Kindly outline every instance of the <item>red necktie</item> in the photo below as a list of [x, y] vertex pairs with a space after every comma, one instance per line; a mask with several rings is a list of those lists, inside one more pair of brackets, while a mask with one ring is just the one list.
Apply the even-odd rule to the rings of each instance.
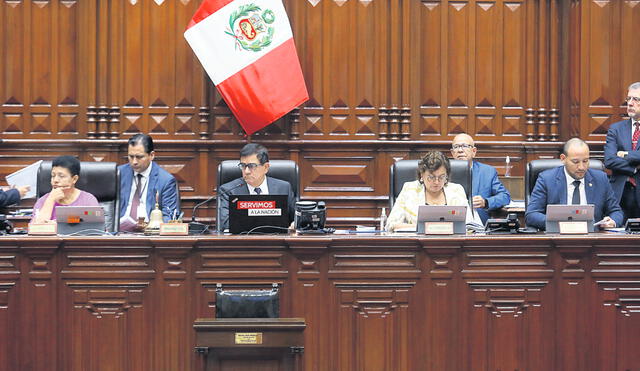
[[[640, 122], [635, 122], [634, 124], [635, 128], [632, 137], [632, 150], [634, 150], [635, 151], [638, 145], [638, 139], [640, 139]], [[635, 187], [636, 185], [636, 181], [635, 179], [632, 175], [630, 178], [629, 176], [629, 182]]]
[[136, 188], [131, 205], [130, 216], [136, 223], [137, 221], [137, 217], [138, 209], [140, 204], [141, 192], [141, 184], [142, 174], [137, 174]]

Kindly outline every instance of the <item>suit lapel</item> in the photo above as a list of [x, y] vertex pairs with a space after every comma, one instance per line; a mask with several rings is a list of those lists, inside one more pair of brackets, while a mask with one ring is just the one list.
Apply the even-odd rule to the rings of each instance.
[[479, 166], [476, 161], [473, 161], [472, 168], [472, 190], [476, 190], [477, 194], [480, 194], [480, 188], [479, 181], [480, 177], [479, 170]]
[[158, 174], [158, 170], [156, 164], [152, 162], [151, 166], [152, 166], [147, 187], [147, 203], [146, 205], [148, 216], [155, 206], [155, 192]]
[[123, 168], [125, 173], [120, 175], [124, 177], [124, 181], [122, 182], [123, 186], [121, 190], [122, 200], [123, 200], [121, 208], [121, 213], [125, 212], [128, 205], [131, 190], [132, 186], [133, 174], [133, 169], [129, 166]]
[[625, 146], [624, 150], [627, 151], [632, 151], [633, 149], [632, 140], [632, 136], [631, 119], [625, 121], [625, 125], [623, 125], [624, 134], [623, 132], [619, 137], [620, 138], [625, 138], [624, 145]]
[[565, 171], [565, 167], [563, 166], [558, 169], [558, 171], [556, 175], [557, 187], [559, 188], [558, 191], [559, 198], [558, 203], [561, 204], [566, 204], [567, 202], [567, 191]]
[[585, 179], [584, 185], [585, 187], [586, 200], [588, 204], [595, 204], [595, 195], [593, 185], [593, 178], [588, 169], [586, 173], [584, 180]]

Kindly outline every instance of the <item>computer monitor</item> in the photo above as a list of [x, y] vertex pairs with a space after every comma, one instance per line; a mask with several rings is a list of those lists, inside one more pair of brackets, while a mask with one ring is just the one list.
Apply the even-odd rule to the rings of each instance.
[[560, 229], [559, 222], [572, 222], [583, 221], [587, 222], [587, 228], [588, 232], [594, 232], [594, 205], [591, 204], [587, 205], [564, 205], [554, 204], [552, 205], [547, 205], [546, 214], [546, 220], [545, 227], [547, 233], [560, 233]]
[[453, 233], [458, 234], [466, 234], [466, 223], [465, 225], [467, 208], [466, 206], [434, 205], [420, 205], [418, 209], [417, 224], [417, 233], [424, 234], [425, 232], [425, 222], [453, 222]]
[[287, 201], [287, 195], [229, 195], [229, 232], [233, 234], [248, 233], [262, 234], [269, 233], [288, 233], [288, 229], [290, 222]]
[[61, 235], [91, 235], [102, 234], [106, 231], [105, 222], [105, 212], [102, 206], [56, 206], [57, 233]]

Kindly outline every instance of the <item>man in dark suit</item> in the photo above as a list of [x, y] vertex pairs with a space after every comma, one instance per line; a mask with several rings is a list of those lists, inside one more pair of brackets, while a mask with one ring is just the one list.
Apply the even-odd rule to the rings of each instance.
[[178, 198], [176, 180], [173, 176], [153, 161], [155, 155], [153, 141], [151, 137], [145, 134], [137, 134], [128, 140], [128, 164], [119, 166], [120, 174], [120, 225], [122, 230], [133, 230], [138, 218], [144, 217], [147, 222], [156, 202], [156, 194], [158, 194], [158, 201], [163, 214], [163, 221], [167, 221], [178, 212]]
[[26, 194], [30, 190], [30, 186], [21, 186], [17, 187], [11, 188], [5, 191], [0, 189], [0, 207], [5, 207], [19, 202]]
[[591, 204], [595, 205], [594, 218], [602, 228], [611, 228], [622, 225], [625, 217], [614, 195], [606, 173], [599, 170], [589, 169], [589, 146], [579, 138], [573, 138], [566, 142], [560, 158], [565, 165], [542, 172], [538, 177], [527, 206], [525, 217], [527, 226], [535, 227], [541, 230], [545, 230], [546, 214], [546, 208], [548, 204]]
[[240, 152], [240, 162], [238, 165], [242, 171], [242, 177], [226, 183], [219, 187], [218, 191], [220, 207], [220, 220], [218, 220], [218, 230], [222, 231], [229, 228], [229, 195], [235, 195], [261, 194], [284, 195], [288, 195], [288, 208], [290, 221], [293, 221], [295, 208], [295, 198], [290, 184], [285, 181], [266, 176], [269, 170], [269, 158], [267, 149], [262, 145], [254, 143], [249, 143], [242, 148]]
[[640, 165], [640, 147], [638, 143], [640, 136], [640, 82], [635, 82], [629, 86], [626, 100], [629, 119], [617, 122], [611, 125], [607, 133], [606, 142], [604, 149], [605, 166], [612, 171], [611, 181], [616, 200], [620, 205], [627, 218], [635, 218], [640, 217], [640, 201], [638, 169]]
[[489, 217], [489, 211], [499, 209], [511, 202], [510, 195], [508, 191], [499, 180], [497, 172], [495, 168], [489, 165], [484, 164], [474, 160], [477, 150], [472, 137], [467, 134], [463, 133], [458, 135], [453, 139], [451, 153], [455, 159], [470, 161], [472, 169], [472, 197], [473, 207], [480, 217], [484, 225]]

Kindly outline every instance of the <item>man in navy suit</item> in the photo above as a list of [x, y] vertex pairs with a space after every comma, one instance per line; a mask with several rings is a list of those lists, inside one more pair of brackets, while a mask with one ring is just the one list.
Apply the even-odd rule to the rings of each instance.
[[497, 172], [495, 168], [489, 165], [484, 164], [474, 160], [477, 152], [473, 139], [468, 134], [462, 133], [453, 138], [451, 153], [456, 160], [462, 160], [471, 161], [472, 171], [472, 200], [474, 209], [479, 215], [484, 225], [489, 217], [489, 211], [499, 209], [511, 202], [510, 195], [508, 191], [499, 180]]
[[640, 147], [637, 142], [640, 137], [640, 82], [635, 82], [629, 86], [626, 100], [629, 119], [617, 122], [611, 125], [607, 133], [606, 142], [604, 149], [605, 166], [612, 171], [611, 180], [613, 190], [616, 198], [627, 218], [635, 218], [640, 217], [640, 202], [638, 169], [640, 165]]
[[178, 212], [179, 203], [175, 178], [153, 161], [155, 155], [153, 141], [149, 135], [143, 134], [137, 134], [128, 140], [128, 164], [119, 166], [120, 174], [120, 225], [122, 230], [133, 230], [138, 218], [143, 218], [148, 222], [150, 214], [156, 204], [156, 194], [158, 194], [158, 201], [163, 214], [163, 221], [167, 221]]
[[242, 148], [240, 152], [240, 162], [238, 165], [242, 171], [242, 177], [226, 183], [219, 187], [218, 191], [220, 207], [220, 220], [218, 220], [218, 230], [222, 231], [229, 228], [229, 195], [235, 195], [263, 194], [282, 195], [288, 195], [288, 206], [290, 222], [293, 221], [295, 209], [295, 198], [290, 184], [285, 181], [266, 176], [269, 170], [269, 158], [267, 149], [262, 145], [254, 143], [249, 143]]
[[552, 169], [546, 170], [539, 175], [529, 200], [525, 215], [526, 226], [535, 227], [544, 231], [546, 219], [546, 208], [548, 204], [593, 204], [595, 208], [594, 213], [594, 218], [602, 228], [613, 228], [617, 226], [621, 226], [624, 220], [624, 215], [614, 195], [606, 173], [599, 170], [589, 169], [589, 146], [579, 138], [573, 138], [566, 142], [563, 148], [563, 153], [559, 156], [565, 165]]

